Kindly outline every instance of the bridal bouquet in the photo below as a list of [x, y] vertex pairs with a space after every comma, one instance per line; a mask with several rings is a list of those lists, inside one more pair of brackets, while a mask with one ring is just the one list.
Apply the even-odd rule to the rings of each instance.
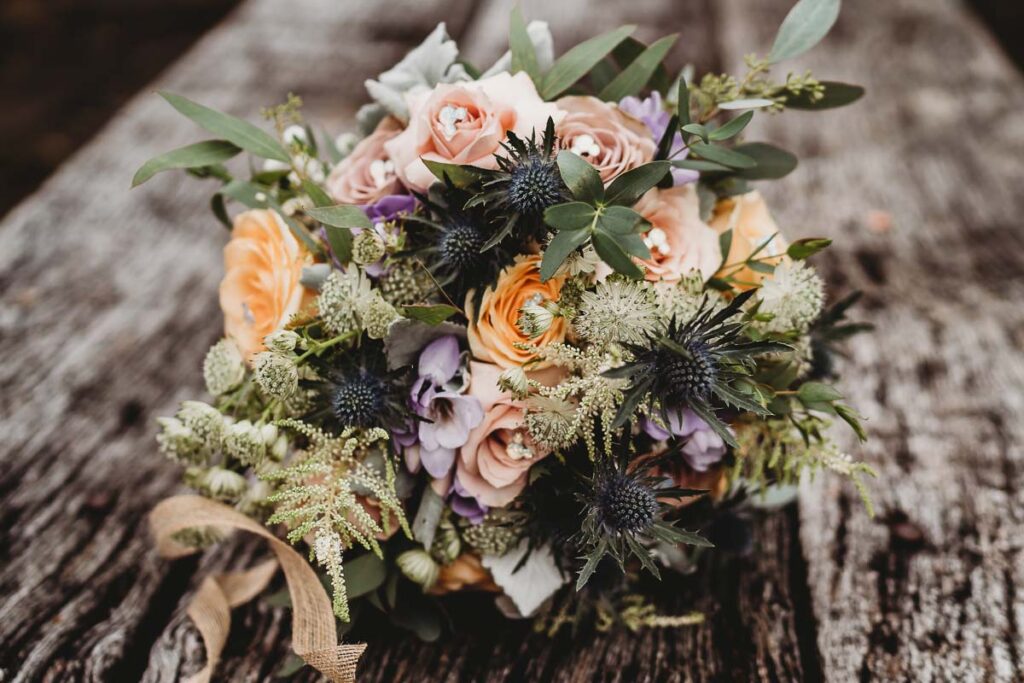
[[[828, 239], [786, 240], [752, 182], [783, 177], [797, 166], [792, 154], [743, 135], [753, 117], [840, 106], [859, 98], [862, 89], [799, 72], [773, 79], [770, 69], [816, 44], [834, 22], [839, 2], [801, 0], [786, 18], [767, 57], [748, 56], [744, 75], [671, 73], [663, 62], [677, 37], [639, 43], [629, 25], [588, 40], [555, 59], [548, 25], [512, 15], [508, 54], [483, 72], [462, 59], [443, 24], [397, 65], [366, 84], [372, 101], [358, 112], [358, 130], [331, 137], [302, 121], [298, 97], [264, 111], [274, 133], [168, 92], [165, 100], [218, 138], [166, 153], [141, 167], [135, 184], [171, 167], [217, 182], [212, 211], [230, 231], [219, 294], [225, 330], [202, 364], [210, 400], [185, 402], [175, 416], [160, 419], [159, 448], [183, 466], [185, 485], [301, 545], [329, 588], [335, 615], [345, 623], [372, 610], [430, 640], [439, 635], [445, 593], [470, 590], [493, 596], [504, 615], [558, 625], [586, 620], [635, 627], [689, 623], [690, 615], [667, 615], [637, 594], [639, 576], [688, 571], [716, 545], [745, 545], [720, 529], [789, 500], [801, 476], [825, 468], [849, 477], [860, 491], [871, 470], [840, 451], [825, 431], [830, 422], [844, 421], [863, 439], [856, 412], [833, 386], [835, 344], [863, 327], [844, 319], [853, 297], [826, 307], [823, 282], [807, 259], [830, 244]], [[219, 539], [223, 531], [213, 522], [176, 530], [175, 542], [197, 548]], [[244, 152], [257, 162], [231, 171], [224, 162]]]

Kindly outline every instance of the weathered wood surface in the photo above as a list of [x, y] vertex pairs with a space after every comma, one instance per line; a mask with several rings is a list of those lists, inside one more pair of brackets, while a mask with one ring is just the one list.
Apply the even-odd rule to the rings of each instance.
[[[818, 75], [862, 81], [872, 94], [859, 106], [794, 127], [770, 120], [761, 131], [802, 155], [803, 168], [768, 190], [781, 223], [791, 235], [824, 234], [837, 240], [822, 266], [837, 290], [866, 289], [862, 314], [880, 328], [853, 345], [845, 387], [870, 420], [869, 456], [885, 476], [875, 488], [881, 518], [869, 521], [848, 489], [827, 479], [801, 494], [800, 509], [763, 523], [754, 555], [673, 586], [672, 608], [705, 610], [709, 622], [687, 630], [548, 640], [515, 623], [430, 646], [411, 641], [371, 645], [361, 669], [361, 681], [436, 680], [1020, 680], [1022, 673], [1022, 503], [1022, 363], [1024, 244], [1019, 225], [1024, 203], [1019, 191], [1024, 121], [1011, 115], [1024, 105], [1022, 81], [961, 5], [951, 0], [849, 1], [834, 35], [808, 59]], [[153, 555], [141, 521], [153, 503], [176, 489], [177, 472], [154, 453], [152, 419], [199, 390], [202, 353], [219, 334], [215, 293], [224, 236], [207, 215], [203, 189], [187, 179], [164, 177], [129, 195], [127, 182], [138, 163], [159, 150], [196, 139], [198, 132], [147, 93], [131, 103], [103, 133], [0, 225], [0, 680], [173, 681], [200, 668], [203, 651], [181, 608], [205, 571], [248, 565], [263, 550], [253, 543], [233, 544], [201, 558], [166, 564]], [[389, 65], [442, 18], [470, 57], [485, 64], [503, 43], [509, 2], [428, 0], [376, 3], [250, 0], [160, 80], [160, 85], [245, 116], [293, 89], [305, 97], [311, 117], [340, 128], [363, 98], [361, 81]], [[736, 63], [743, 51], [766, 46], [789, 0], [656, 0], [531, 2], [525, 13], [550, 20], [560, 47], [624, 21], [639, 23], [642, 37], [682, 32], [674, 58], [708, 67]], [[257, 602], [239, 609], [219, 676], [223, 680], [268, 680], [287, 655], [288, 614]], [[892, 230], [874, 232], [884, 222], [872, 209], [891, 213]]]

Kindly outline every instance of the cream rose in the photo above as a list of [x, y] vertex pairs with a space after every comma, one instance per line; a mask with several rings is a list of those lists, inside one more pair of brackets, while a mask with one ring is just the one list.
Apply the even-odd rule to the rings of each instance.
[[651, 252], [651, 258], [640, 261], [647, 268], [646, 277], [652, 281], [662, 280], [675, 282], [696, 269], [705, 281], [713, 275], [721, 263], [721, 251], [717, 233], [700, 219], [699, 200], [693, 184], [666, 189], [653, 189], [646, 193], [634, 207], [652, 226], [644, 235], [644, 240]]
[[231, 239], [224, 249], [225, 275], [220, 286], [220, 303], [224, 315], [226, 336], [233, 340], [247, 361], [264, 348], [263, 337], [284, 327], [290, 317], [299, 311], [307, 293], [300, 281], [303, 266], [312, 260], [277, 213], [269, 210], [249, 210], [235, 217]]
[[475, 311], [472, 303], [473, 295], [468, 296], [466, 305], [469, 322], [467, 333], [470, 349], [476, 359], [496, 364], [502, 368], [520, 367], [533, 357], [530, 352], [516, 348], [516, 343], [532, 343], [539, 346], [564, 341], [567, 326], [564, 319], [555, 317], [547, 330], [534, 339], [529, 338], [518, 328], [519, 311], [522, 306], [535, 297], [545, 300], [557, 301], [564, 278], [555, 276], [546, 282], [540, 280], [541, 257], [537, 255], [519, 256], [513, 265], [503, 271], [494, 287], [486, 289], [481, 299], [479, 311]]
[[497, 384], [501, 369], [493, 364], [470, 361], [471, 380], [468, 393], [479, 401], [485, 412], [484, 421], [471, 432], [465, 445], [460, 449], [457, 463], [456, 476], [464, 489], [483, 504], [492, 507], [501, 507], [509, 504], [525, 487], [529, 468], [551, 452], [533, 443], [524, 425], [524, 411], [522, 405], [500, 391]]
[[710, 226], [719, 234], [732, 229], [731, 247], [725, 261], [725, 267], [719, 276], [728, 275], [734, 280], [733, 284], [740, 289], [748, 289], [759, 285], [768, 275], [745, 267], [738, 269], [734, 265], [744, 262], [756, 250], [768, 241], [767, 246], [759, 251], [757, 257], [772, 265], [778, 265], [785, 256], [787, 245], [760, 192], [754, 191], [743, 195], [720, 200], [714, 208]]
[[597, 168], [604, 183], [608, 184], [616, 176], [652, 160], [657, 149], [648, 129], [643, 122], [626, 114], [613, 104], [588, 96], [566, 96], [557, 101], [558, 106], [568, 112], [556, 129], [562, 147], [582, 156]]
[[385, 149], [395, 165], [398, 176], [411, 189], [425, 191], [436, 179], [423, 163], [422, 159], [488, 168], [496, 168], [494, 155], [502, 151], [501, 145], [510, 130], [526, 138], [534, 131], [542, 132], [549, 117], [558, 123], [565, 114], [556, 105], [544, 102], [527, 74], [520, 72], [513, 76], [505, 72], [478, 81], [438, 85], [431, 91], [411, 94], [406, 97], [410, 112], [410, 124], [401, 134], [385, 143]]
[[374, 132], [358, 143], [350, 154], [332, 169], [326, 181], [326, 188], [331, 197], [339, 203], [363, 205], [373, 203], [388, 195], [397, 193], [400, 188], [394, 164], [385, 150], [385, 143], [401, 133], [401, 126], [396, 119], [390, 117], [383, 119]]

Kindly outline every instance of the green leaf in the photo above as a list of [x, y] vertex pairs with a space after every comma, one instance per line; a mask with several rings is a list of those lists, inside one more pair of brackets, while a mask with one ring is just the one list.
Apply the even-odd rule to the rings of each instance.
[[351, 261], [352, 257], [352, 245], [354, 240], [351, 229], [328, 225], [324, 229], [327, 237], [327, 241], [331, 251], [334, 256], [340, 263], [345, 264]]
[[254, 184], [243, 180], [236, 179], [222, 186], [217, 193], [239, 202], [251, 209], [261, 209], [270, 207], [269, 196], [265, 190]]
[[803, 260], [826, 248], [831, 245], [832, 240], [825, 238], [804, 238], [794, 242], [787, 248], [787, 255], [794, 260]]
[[362, 209], [355, 205], [343, 205], [338, 205], [310, 208], [306, 209], [306, 214], [325, 225], [341, 228], [355, 228], [372, 229], [373, 225]]
[[867, 435], [860, 421], [860, 417], [853, 408], [842, 404], [835, 404], [834, 407], [838, 416], [848, 424], [858, 437], [859, 441], [863, 442], [867, 441]]
[[719, 109], [726, 110], [757, 109], [767, 107], [774, 104], [773, 100], [760, 98], [751, 98], [749, 99], [739, 99], [720, 103], [717, 105]]
[[556, 158], [556, 162], [563, 180], [575, 199], [592, 204], [603, 201], [605, 196], [605, 190], [599, 173], [594, 166], [580, 156], [569, 151], [564, 150], [559, 152]]
[[666, 55], [678, 38], [678, 34], [672, 34], [656, 41], [648, 47], [606, 86], [600, 90], [599, 96], [601, 100], [617, 102], [624, 97], [635, 94], [644, 88]]
[[316, 207], [326, 207], [333, 204], [332, 198], [318, 185], [314, 182], [308, 179], [302, 179], [302, 185], [303, 189], [313, 202]]
[[690, 123], [680, 127], [682, 131], [698, 137], [706, 143], [708, 142], [710, 130], [702, 124], [696, 123]]
[[518, 6], [512, 10], [510, 21], [509, 44], [511, 55], [511, 70], [512, 74], [522, 71], [526, 72], [535, 84], [539, 83], [541, 75], [535, 49], [527, 31], [526, 23]]
[[768, 57], [770, 63], [775, 63], [798, 56], [813, 47], [828, 33], [838, 17], [841, 5], [840, 0], [799, 0], [789, 12], [780, 27]]
[[713, 162], [697, 159], [680, 159], [671, 161], [672, 166], [677, 168], [707, 172], [717, 172], [722, 171], [726, 172], [731, 170], [729, 167]]
[[797, 157], [787, 151], [767, 143], [755, 142], [737, 145], [734, 150], [753, 160], [756, 165], [752, 168], [745, 168], [740, 170], [737, 175], [747, 180], [776, 179], [786, 176], [796, 168], [798, 162]]
[[591, 237], [594, 247], [599, 257], [616, 271], [634, 279], [643, 279], [643, 272], [609, 234], [598, 232]]
[[443, 182], [446, 178], [457, 188], [463, 189], [475, 183], [488, 174], [487, 170], [468, 165], [460, 165], [435, 161], [422, 158], [424, 164], [438, 180]]
[[439, 304], [435, 305], [416, 305], [406, 306], [402, 308], [402, 316], [431, 325], [437, 325], [459, 312], [459, 309], [453, 306], [445, 304]]
[[424, 489], [412, 526], [413, 538], [428, 548], [432, 545], [441, 516], [444, 510], [444, 499], [429, 486]]
[[180, 95], [160, 90], [159, 94], [177, 110], [205, 129], [225, 139], [240, 148], [261, 157], [290, 163], [290, 158], [284, 147], [268, 133], [248, 122], [204, 106]]
[[583, 230], [562, 230], [553, 237], [545, 249], [540, 271], [541, 280], [546, 281], [550, 279], [573, 251], [587, 241], [589, 231]]
[[642, 216], [632, 209], [622, 206], [608, 206], [601, 211], [597, 218], [595, 228], [613, 235], [626, 235], [635, 232], [639, 222], [643, 220]]
[[651, 259], [651, 253], [640, 235], [635, 233], [612, 235], [617, 244], [629, 255], [642, 259]]
[[343, 568], [345, 579], [345, 588], [348, 599], [352, 600], [375, 590], [383, 584], [387, 574], [385, 562], [373, 553], [366, 553], [353, 559], [344, 561]]
[[637, 202], [643, 194], [658, 184], [669, 171], [670, 162], [662, 160], [647, 163], [621, 174], [615, 178], [606, 190], [607, 203], [611, 205], [631, 206]]
[[678, 115], [681, 127], [691, 123], [690, 104], [690, 94], [688, 86], [684, 77], [680, 77], [678, 85], [678, 97], [677, 101], [678, 111]]
[[137, 171], [133, 178], [132, 183], [133, 188], [142, 184], [159, 172], [173, 169], [190, 168], [196, 168], [221, 163], [235, 156], [240, 152], [241, 148], [225, 140], [208, 140], [183, 147], [164, 153], [149, 160]]
[[544, 222], [557, 231], [567, 230], [574, 231], [588, 228], [594, 223], [596, 211], [594, 207], [589, 204], [577, 201], [551, 206], [544, 211]]
[[750, 169], [756, 166], [756, 160], [746, 154], [723, 147], [697, 142], [690, 145], [690, 150], [699, 156], [703, 159], [721, 164], [728, 167], [736, 169]]
[[816, 100], [811, 100], [809, 91], [801, 91], [798, 95], [786, 97], [785, 106], [792, 109], [811, 110], [821, 110], [845, 106], [858, 100], [864, 95], [865, 91], [863, 87], [834, 81], [822, 81], [821, 85], [825, 88], [824, 96]]
[[557, 60], [543, 77], [540, 92], [543, 99], [552, 100], [581, 79], [620, 43], [635, 30], [635, 26], [627, 25], [583, 42], [568, 51]]
[[803, 404], [818, 403], [827, 403], [844, 398], [836, 389], [830, 386], [819, 382], [810, 381], [802, 384], [797, 391], [797, 397]]
[[728, 258], [730, 252], [733, 239], [733, 234], [732, 227], [719, 234], [719, 238], [720, 252], [722, 256], [722, 266], [724, 266]]
[[725, 140], [735, 136], [743, 130], [749, 123], [754, 115], [754, 111], [748, 111], [731, 120], [720, 127], [712, 131], [709, 136], [710, 140], [718, 141]]

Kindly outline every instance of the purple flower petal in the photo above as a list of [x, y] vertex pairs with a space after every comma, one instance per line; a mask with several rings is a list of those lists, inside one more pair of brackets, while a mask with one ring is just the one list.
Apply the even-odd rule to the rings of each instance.
[[455, 461], [456, 453], [454, 449], [442, 448], [431, 449], [421, 446], [420, 453], [420, 460], [424, 468], [433, 478], [437, 479], [442, 478], [449, 473]]
[[452, 484], [449, 489], [449, 504], [452, 510], [458, 515], [467, 519], [474, 524], [480, 524], [489, 510], [488, 506], [481, 503], [464, 488], [456, 475], [453, 479]]
[[460, 363], [460, 354], [458, 340], [454, 335], [448, 335], [434, 340], [424, 348], [419, 357], [418, 373], [420, 377], [429, 379], [436, 385], [441, 385], [453, 378], [458, 370]]
[[415, 198], [411, 195], [399, 194], [385, 196], [376, 202], [362, 207], [364, 211], [373, 223], [394, 220], [399, 214], [406, 213], [410, 213], [415, 210], [416, 202]]

